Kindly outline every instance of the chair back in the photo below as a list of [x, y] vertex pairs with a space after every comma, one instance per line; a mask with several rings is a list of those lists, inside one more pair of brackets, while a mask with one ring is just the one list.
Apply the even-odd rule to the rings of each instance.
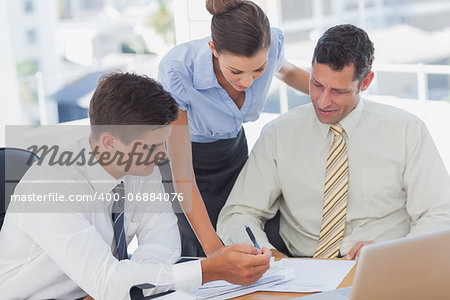
[[10, 196], [13, 195], [15, 188], [17, 184], [34, 161], [38, 159], [37, 155], [27, 150], [15, 148], [0, 148], [0, 219], [0, 229], [1, 229], [5, 215], [6, 209], [10, 199]]

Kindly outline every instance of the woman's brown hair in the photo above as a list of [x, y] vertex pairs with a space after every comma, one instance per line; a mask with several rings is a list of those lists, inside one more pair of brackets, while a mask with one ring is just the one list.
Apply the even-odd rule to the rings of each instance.
[[271, 37], [269, 20], [260, 7], [252, 1], [232, 0], [206, 0], [206, 8], [213, 16], [211, 22], [211, 36], [216, 50], [220, 53], [225, 51], [237, 55], [242, 56], [251, 57], [261, 50], [270, 47], [270, 41]]

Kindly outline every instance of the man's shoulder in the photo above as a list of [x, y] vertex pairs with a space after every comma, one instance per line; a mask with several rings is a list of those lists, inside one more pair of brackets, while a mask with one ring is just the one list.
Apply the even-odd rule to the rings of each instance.
[[270, 127], [283, 130], [284, 129], [300, 126], [310, 122], [316, 118], [316, 113], [315, 115], [314, 109], [311, 103], [306, 104], [300, 105], [292, 109], [287, 112], [282, 114], [267, 124], [267, 127], [271, 128]]
[[86, 170], [90, 161], [90, 151], [93, 150], [87, 148], [87, 141], [80, 140], [67, 147], [60, 148], [56, 145], [37, 149], [36, 153], [39, 158], [31, 165], [18, 184], [17, 190], [29, 191], [36, 190], [45, 191], [43, 190], [64, 191], [78, 190], [83, 184], [88, 181]]
[[372, 101], [373, 100], [364, 99], [364, 111], [368, 116], [372, 116], [377, 118], [388, 119], [399, 121], [417, 121], [420, 119], [415, 115], [406, 110], [389, 104]]
[[84, 186], [79, 182], [87, 182], [87, 179], [81, 170], [76, 166], [60, 166], [58, 165], [50, 166], [44, 162], [42, 165], [37, 160], [26, 172], [17, 185], [15, 193], [27, 193], [36, 192], [47, 193], [54, 192], [67, 193], [80, 190], [80, 186]]

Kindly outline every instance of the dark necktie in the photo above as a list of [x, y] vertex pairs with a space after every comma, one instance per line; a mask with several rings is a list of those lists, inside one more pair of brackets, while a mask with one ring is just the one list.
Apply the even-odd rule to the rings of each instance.
[[115, 243], [116, 247], [115, 248], [114, 255], [120, 260], [126, 259], [128, 258], [126, 238], [124, 230], [124, 209], [125, 199], [124, 182], [119, 183], [113, 190], [115, 200], [113, 204], [112, 211], [112, 219], [114, 231]]
[[[112, 219], [114, 231], [114, 236], [116, 244], [114, 254], [119, 260], [128, 259], [127, 247], [125, 234], [124, 229], [124, 211], [125, 197], [124, 182], [119, 183], [113, 190], [115, 200], [113, 204], [112, 211]], [[159, 294], [147, 297], [144, 297], [142, 289], [148, 289], [156, 287], [152, 284], [148, 283], [144, 283], [142, 284], [133, 286], [130, 290], [130, 298], [134, 300], [149, 299], [163, 295], [174, 291], [163, 292]]]

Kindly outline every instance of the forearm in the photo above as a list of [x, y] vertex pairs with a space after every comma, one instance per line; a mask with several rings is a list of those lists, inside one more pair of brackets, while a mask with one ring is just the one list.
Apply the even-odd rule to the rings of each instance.
[[218, 271], [217, 264], [214, 259], [206, 259], [201, 261], [202, 275], [202, 284], [204, 284], [213, 281], [222, 279]]
[[192, 191], [191, 196], [192, 194], [191, 200], [187, 199], [183, 200], [182, 205], [184, 211], [186, 216], [190, 223], [196, 235], [200, 242], [205, 253], [208, 256], [223, 246], [212, 225], [202, 198], [199, 191], [194, 179], [191, 187]]
[[177, 122], [181, 125], [174, 128], [169, 139], [169, 152], [172, 164], [172, 170], [174, 185], [177, 193], [183, 193], [183, 199], [180, 203], [186, 216], [198, 238], [206, 255], [210, 255], [213, 252], [222, 247], [222, 243], [215, 232], [210, 220], [200, 193], [196, 183], [192, 163], [192, 158], [191, 145], [187, 123], [187, 119], [186, 112], [180, 111], [180, 116]]
[[287, 61], [284, 62], [282, 69], [275, 75], [280, 79], [284, 81], [285, 83], [293, 88], [306, 94], [309, 94], [309, 81], [310, 73], [294, 65]]

